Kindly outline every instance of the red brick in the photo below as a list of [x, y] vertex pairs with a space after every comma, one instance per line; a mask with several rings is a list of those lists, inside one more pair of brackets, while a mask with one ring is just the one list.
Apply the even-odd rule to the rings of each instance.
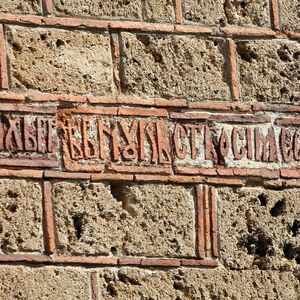
[[6, 92], [1, 92], [0, 95], [0, 100], [13, 101], [23, 101], [25, 100], [25, 96], [21, 94], [10, 93]]
[[47, 181], [45, 181], [43, 187], [43, 211], [44, 219], [43, 217], [44, 227], [44, 228], [45, 249], [47, 253], [54, 253], [56, 250], [56, 233], [54, 215], [52, 203], [52, 200], [51, 183]]
[[0, 262], [3, 263], [32, 263], [30, 264], [40, 263], [44, 264], [45, 263], [49, 263], [51, 262], [51, 258], [47, 256], [43, 255], [19, 254], [0, 254]]
[[271, 0], [270, 3], [271, 9], [272, 25], [273, 29], [277, 31], [278, 30], [280, 29], [279, 16], [279, 5], [278, 0]]
[[125, 265], [133, 265], [137, 266], [141, 265], [141, 263], [142, 259], [138, 258], [119, 258], [118, 263], [118, 265], [124, 266]]
[[200, 27], [196, 26], [180, 25], [175, 25], [175, 32], [180, 33], [186, 33], [203, 34], [210, 34], [212, 33], [212, 29], [210, 28]]
[[159, 99], [155, 99], [154, 102], [155, 106], [168, 107], [187, 107], [188, 105], [186, 101], [182, 100], [171, 100]]
[[236, 45], [234, 41], [232, 39], [228, 39], [227, 41], [229, 56], [229, 65], [231, 84], [231, 88], [232, 96], [234, 100], [238, 100], [240, 96], [239, 89], [238, 79], [237, 70], [236, 51]]
[[210, 114], [204, 113], [192, 113], [188, 112], [184, 113], [185, 112], [179, 113], [176, 112], [172, 113], [171, 111], [170, 116], [170, 118], [177, 119], [183, 119], [192, 120], [190, 119], [197, 120], [208, 120], [210, 118]]
[[119, 165], [111, 164], [108, 168], [116, 172], [131, 173], [143, 173], [147, 174], [151, 173], [166, 174], [170, 174], [172, 173], [172, 169], [170, 167], [150, 166], [149, 167], [145, 166], [131, 166]]
[[9, 89], [9, 85], [7, 71], [7, 64], [6, 51], [5, 44], [4, 29], [2, 24], [0, 24], [0, 85], [1, 89]]
[[118, 112], [118, 115], [133, 116], [141, 116], [160, 117], [166, 117], [168, 116], [168, 112], [166, 110], [162, 109], [151, 109], [133, 108], [120, 108]]
[[182, 7], [181, 0], [175, 0], [175, 18], [176, 24], [181, 24], [182, 22]]
[[92, 272], [91, 275], [91, 294], [92, 300], [99, 300], [99, 293], [98, 280], [98, 276], [97, 272]]
[[300, 178], [300, 169], [290, 169], [284, 168], [280, 170], [280, 173], [281, 177], [288, 178]]
[[33, 101], [38, 101], [45, 102], [51, 101], [70, 102], [86, 102], [87, 100], [88, 99], [84, 96], [79, 96], [62, 94], [58, 94], [42, 93], [37, 93], [35, 94], [31, 94], [26, 96], [26, 99]]
[[66, 172], [54, 171], [50, 171], [46, 170], [44, 173], [44, 178], [48, 178], [63, 179], [72, 179], [85, 180], [89, 180], [90, 178], [90, 174], [84, 173], [76, 173]]
[[98, 266], [105, 265], [110, 265], [114, 266], [118, 264], [118, 259], [113, 257], [99, 257], [79, 256], [52, 256], [51, 259], [53, 263], [64, 264], [70, 264], [89, 265], [100, 265]]
[[4, 158], [0, 158], [0, 165], [5, 166], [17, 166], [32, 167], [36, 167], [40, 168], [45, 167], [57, 167], [59, 166], [59, 162], [55, 160], [37, 159], [14, 159]]
[[0, 169], [0, 177], [9, 177], [24, 178], [28, 178], [41, 179], [43, 176], [43, 171], [41, 170], [18, 170], [4, 169]]
[[141, 266], [148, 266], [165, 267], [179, 267], [180, 265], [180, 260], [176, 259], [158, 259], [146, 258], [141, 260]]
[[166, 182], [168, 181], [170, 177], [169, 176], [157, 175], [151, 175], [143, 174], [141, 175], [135, 175], [134, 178], [135, 181], [153, 181]]
[[205, 177], [197, 176], [182, 176], [174, 175], [169, 177], [169, 182], [172, 183], [204, 183], [206, 182], [206, 178]]
[[203, 187], [201, 186], [196, 186], [195, 188], [196, 206], [197, 218], [196, 216], [197, 226], [196, 235], [197, 247], [197, 251], [198, 257], [204, 257], [205, 253], [204, 252], [204, 216], [203, 197]]
[[54, 5], [53, 1], [55, 0], [43, 0], [44, 4], [43, 2], [44, 6], [45, 12], [47, 14], [52, 14], [54, 11]]
[[232, 27], [227, 27], [222, 29], [222, 32], [229, 36], [235, 36], [254, 37], [276, 37], [276, 32], [271, 30], [265, 29], [246, 28]]
[[218, 261], [216, 260], [200, 260], [188, 259], [184, 259], [181, 261], [181, 265], [184, 266], [194, 266], [213, 267], [217, 267], [218, 265]]
[[244, 181], [240, 179], [236, 179], [220, 178], [216, 178], [210, 177], [212, 178], [206, 178], [205, 182], [211, 184], [216, 184], [232, 186], [242, 186], [246, 183]]
[[91, 174], [91, 180], [94, 181], [110, 180], [111, 181], [133, 181], [134, 177], [134, 175], [124, 174]]
[[170, 24], [149, 23], [142, 22], [122, 21], [113, 21], [115, 22], [110, 22], [109, 27], [110, 29], [127, 30], [131, 30], [146, 31], [146, 32], [150, 31], [157, 32], [165, 32], [170, 33], [174, 32], [174, 25]]

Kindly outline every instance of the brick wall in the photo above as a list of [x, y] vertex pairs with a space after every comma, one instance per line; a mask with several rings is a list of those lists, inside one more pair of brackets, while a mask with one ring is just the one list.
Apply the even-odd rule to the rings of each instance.
[[173, 0], [126, 1], [58, 0], [1, 0], [0, 5], [0, 259], [0, 299], [173, 299], [299, 299], [300, 231], [300, 164], [300, 123], [299, 119], [300, 81], [300, 0]]

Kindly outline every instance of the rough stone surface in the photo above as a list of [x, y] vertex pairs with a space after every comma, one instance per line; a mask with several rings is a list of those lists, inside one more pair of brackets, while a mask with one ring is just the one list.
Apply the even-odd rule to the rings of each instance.
[[99, 292], [101, 299], [153, 299], [157, 300], [162, 299], [166, 300], [209, 299], [270, 299], [268, 300], [289, 299], [294, 300], [298, 299], [300, 289], [298, 279], [290, 272], [251, 271], [206, 270], [188, 269], [180, 269], [169, 271], [154, 271], [131, 268], [122, 268], [119, 270], [110, 270], [108, 269], [99, 271], [99, 284], [100, 288]]
[[297, 267], [300, 263], [300, 209], [299, 205], [300, 189], [289, 189], [281, 191], [266, 190], [261, 188], [243, 188], [235, 190], [228, 188], [223, 188], [218, 190], [219, 200], [219, 219], [221, 259], [222, 263], [228, 268], [237, 269], [251, 268], [255, 266], [262, 269], [268, 269], [289, 270]]
[[186, 21], [190, 22], [194, 22], [207, 26], [219, 25], [225, 22], [226, 17], [225, 14], [222, 0], [183, 0], [182, 6], [183, 12], [183, 17]]
[[55, 6], [59, 15], [82, 16], [89, 16], [94, 18], [109, 19], [122, 19], [135, 20], [162, 21], [174, 21], [174, 11], [173, 2], [170, 0], [154, 0], [146, 1], [144, 7], [143, 1], [139, 0], [119, 1], [116, 0], [112, 1], [108, 1], [78, 0], [55, 0]]
[[58, 249], [64, 253], [69, 252], [75, 254], [124, 255], [164, 256], [162, 257], [179, 256], [194, 256], [194, 232], [193, 199], [192, 190], [181, 186], [161, 185], [136, 185], [128, 186], [124, 185], [88, 184], [56, 183], [53, 187], [53, 197], [58, 234]]
[[69, 300], [85, 300], [89, 299], [89, 279], [88, 272], [80, 270], [79, 268], [74, 268], [44, 267], [31, 268], [27, 267], [7, 266], [0, 266], [0, 299], [37, 300], [45, 299], [50, 300], [56, 300], [60, 299]]
[[228, 24], [232, 25], [245, 26], [253, 26], [266, 27], [270, 27], [270, 9], [268, 0], [248, 0], [244, 1], [238, 0], [225, 0], [224, 5], [225, 13]]
[[41, 189], [39, 184], [22, 180], [6, 180], [2, 179], [0, 182], [0, 252], [5, 253], [15, 252], [40, 251], [42, 250], [42, 208]]
[[110, 18], [133, 19], [142, 19], [142, 1], [140, 0], [119, 1], [115, 0], [96, 0], [98, 1], [90, 0], [55, 0], [55, 6], [58, 13], [67, 15], [76, 16], [87, 16], [103, 18]]
[[295, 31], [300, 32], [300, 1], [298, 0], [281, 0], [281, 18], [282, 26], [284, 30]]
[[237, 43], [237, 48], [242, 96], [242, 101], [280, 102], [293, 103], [300, 100], [300, 92], [299, 88], [300, 80], [300, 76], [299, 72], [300, 66], [300, 43], [295, 41], [241, 41]]
[[40, 0], [1, 0], [0, 3], [0, 12], [13, 13], [21, 13], [40, 14], [41, 12], [41, 7]]
[[110, 94], [112, 85], [111, 62], [109, 40], [108, 34], [96, 34], [88, 32], [59, 30], [51, 29], [41, 29], [23, 28], [15, 26], [10, 26], [7, 33], [9, 45], [9, 57], [12, 80], [12, 85], [14, 89], [24, 91], [30, 89], [38, 90], [46, 92], [58, 92], [85, 94], [89, 93], [96, 94]]
[[186, 98], [191, 101], [196, 100], [215, 99], [228, 100], [230, 96], [227, 79], [223, 70], [225, 66], [224, 51], [224, 44], [222, 40], [205, 40], [191, 36], [185, 36], [145, 35], [141, 34], [137, 35], [122, 33], [123, 56], [122, 59], [123, 79], [124, 83], [123, 90], [126, 94], [135, 95], [139, 95], [145, 97]]
[[227, 24], [246, 27], [251, 26], [270, 27], [270, 16], [269, 1], [265, 0], [248, 0], [244, 1], [238, 0], [183, 0], [183, 16], [187, 24], [191, 22], [206, 26], [223, 26]]

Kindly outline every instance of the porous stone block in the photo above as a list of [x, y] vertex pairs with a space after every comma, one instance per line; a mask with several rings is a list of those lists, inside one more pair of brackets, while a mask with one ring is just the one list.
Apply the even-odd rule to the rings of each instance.
[[82, 16], [87, 16], [99, 18], [117, 18], [126, 19], [137, 20], [142, 18], [142, 0], [130, 0], [126, 1], [110, 0], [61, 0], [55, 0], [55, 6], [56, 10], [59, 15]]
[[36, 14], [40, 14], [41, 12], [41, 5], [40, 0], [1, 0], [0, 3], [0, 12], [11, 13], [23, 13]]
[[250, 26], [265, 27], [271, 27], [270, 20], [271, 20], [269, 2], [271, 1], [265, 0], [248, 0], [244, 1], [240, 0], [224, 0], [224, 8], [227, 22], [231, 25], [241, 26], [241, 27], [245, 26], [246, 27]]
[[38, 267], [4, 266], [0, 266], [0, 299], [20, 299], [41, 300], [39, 299], [56, 300], [60, 299], [69, 300], [78, 300], [89, 299], [89, 273], [78, 268], [43, 267]]
[[86, 184], [60, 182], [54, 184], [52, 190], [56, 223], [58, 235], [58, 248], [61, 253], [109, 255], [121, 256], [126, 255], [167, 257], [188, 256], [195, 256], [194, 243], [195, 236], [194, 207], [192, 189], [179, 186], [157, 184], [137, 185], [110, 185], [102, 183]]
[[183, 15], [185, 22], [190, 23], [188, 22], [198, 23], [199, 25], [210, 26], [224, 25], [228, 24], [232, 25], [250, 27], [256, 26], [261, 27], [270, 27], [270, 17], [269, 0], [248, 0], [244, 1], [238, 0], [183, 0]]
[[24, 180], [11, 180], [1, 179], [0, 184], [0, 252], [4, 253], [37, 251], [41, 252], [42, 248], [42, 202], [41, 189], [39, 183], [28, 182]]
[[237, 51], [240, 75], [241, 95], [242, 101], [274, 102], [294, 103], [300, 100], [300, 96], [299, 81], [300, 77], [299, 73], [300, 63], [300, 43], [296, 41], [270, 41], [262, 40], [260, 41], [241, 41], [237, 42]]
[[160, 35], [135, 34], [122, 33], [122, 75], [124, 83], [123, 90], [127, 95], [136, 95], [146, 97], [161, 97], [170, 99], [175, 98], [183, 98], [193, 101], [209, 99], [229, 100], [230, 94], [224, 69], [225, 67], [224, 41], [219, 39], [211, 40], [204, 40], [195, 36]]
[[280, 191], [261, 189], [263, 188], [241, 188], [236, 190], [229, 188], [218, 189], [219, 205], [220, 257], [221, 261], [226, 267], [234, 269], [248, 269], [254, 266], [263, 269], [291, 270], [299, 266], [300, 260], [300, 209], [299, 205], [300, 189], [289, 189]]
[[11, 73], [11, 80], [13, 89], [22, 91], [31, 90], [37, 90], [45, 92], [58, 92], [82, 94], [110, 94], [112, 85], [111, 62], [109, 38], [108, 33], [95, 33], [79, 31], [70, 31], [54, 29], [40, 29], [26, 28], [15, 26], [9, 26], [7, 33], [9, 48], [9, 62]]
[[55, 6], [56, 10], [59, 15], [82, 16], [86, 16], [95, 18], [108, 19], [140, 20], [155, 21], [174, 21], [174, 8], [172, 0], [151, 0], [147, 1], [143, 4], [143, 0], [130, 0], [126, 1], [108, 0], [103, 1], [99, 0], [98, 1], [90, 0], [55, 0]]
[[105, 269], [99, 271], [99, 293], [104, 300], [115, 299], [158, 299], [171, 300], [178, 299], [253, 299], [289, 299], [294, 300], [298, 299], [300, 288], [299, 282], [292, 272], [260, 271], [231, 271], [222, 269], [218, 270], [180, 269], [165, 271], [157, 271], [132, 268], [122, 268], [119, 270]]
[[182, 3], [183, 17], [185, 21], [198, 23], [200, 25], [210, 26], [219, 25], [225, 22], [226, 18], [224, 9], [224, 5], [222, 0], [183, 0]]
[[281, 22], [282, 24], [283, 30], [293, 31], [300, 32], [300, 1], [298, 0], [281, 0], [280, 3]]

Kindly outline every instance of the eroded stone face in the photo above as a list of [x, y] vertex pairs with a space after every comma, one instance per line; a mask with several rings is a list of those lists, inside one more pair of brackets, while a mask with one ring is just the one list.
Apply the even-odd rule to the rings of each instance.
[[111, 62], [109, 40], [108, 34], [94, 34], [89, 32], [41, 29], [23, 28], [15, 26], [10, 26], [7, 33], [9, 45], [9, 59], [12, 76], [12, 85], [13, 89], [22, 91], [31, 90], [39, 90], [45, 92], [59, 92], [83, 94], [110, 94], [112, 77], [111, 72]]
[[157, 184], [137, 185], [110, 185], [101, 183], [90, 184], [54, 183], [52, 192], [55, 209], [55, 215], [58, 233], [58, 248], [61, 253], [84, 254], [113, 255], [121, 256], [126, 255], [171, 257], [195, 255], [194, 246], [195, 231], [193, 209], [194, 205], [192, 191], [191, 189], [177, 186]]
[[217, 270], [181, 269], [166, 271], [155, 271], [132, 268], [122, 268], [118, 270], [105, 269], [99, 271], [99, 292], [103, 299], [164, 299], [168, 300], [181, 299], [279, 299], [298, 299], [299, 293], [299, 282], [291, 272], [283, 272], [283, 273], [267, 271], [239, 271]]
[[237, 50], [240, 73], [240, 80], [242, 96], [243, 101], [279, 102], [291, 103], [292, 104], [300, 100], [300, 92], [299, 88], [300, 76], [299, 72], [300, 64], [300, 43], [295, 41], [241, 41], [237, 43]]
[[270, 27], [270, 14], [269, 1], [265, 0], [248, 0], [244, 1], [238, 0], [224, 0], [224, 8], [227, 21], [229, 25], [248, 26]]
[[281, 4], [280, 8], [281, 16], [281, 20], [282, 26], [284, 30], [295, 31], [300, 32], [300, 1], [298, 0], [281, 0], [280, 4]]
[[41, 11], [41, 7], [40, 0], [1, 0], [0, 3], [0, 12], [13, 13], [22, 13], [39, 14]]
[[123, 50], [122, 65], [124, 84], [123, 90], [127, 94], [148, 97], [181, 98], [189, 99], [191, 101], [210, 99], [228, 100], [230, 95], [226, 77], [223, 71], [225, 62], [224, 55], [224, 44], [222, 40], [203, 40], [199, 38], [191, 36], [167, 36], [163, 35], [159, 36], [138, 34], [140, 35], [136, 35], [124, 33], [122, 37]]
[[207, 26], [222, 26], [226, 24], [241, 26], [249, 26], [270, 27], [270, 15], [269, 2], [266, 0], [247, 0], [245, 1], [237, 0], [183, 0], [183, 16], [186, 22], [193, 22]]
[[57, 299], [72, 300], [76, 299], [78, 300], [89, 299], [89, 273], [78, 268], [41, 267], [31, 268], [33, 267], [1, 266], [0, 269], [0, 279], [1, 283], [0, 288], [0, 299], [24, 299], [38, 300], [42, 299], [57, 300]]
[[220, 253], [220, 259], [227, 268], [238, 269], [250, 268], [256, 266], [262, 269], [268, 269], [289, 270], [297, 266], [300, 262], [300, 209], [299, 205], [300, 189], [289, 189], [281, 191], [267, 190], [260, 188], [243, 188], [235, 190], [230, 188], [223, 188], [218, 190], [219, 206]]
[[144, 5], [142, 0], [119, 1], [115, 0], [96, 1], [90, 0], [56, 0], [55, 5], [57, 11], [59, 15], [82, 16], [86, 16], [104, 19], [120, 19], [137, 20], [160, 21], [174, 21], [174, 11], [173, 2], [170, 0], [154, 0], [146, 1]]
[[112, 18], [137, 19], [141, 19], [142, 15], [142, 1], [138, 0], [121, 1], [113, 0], [96, 0], [98, 1], [90, 0], [55, 0], [55, 7], [58, 13], [61, 14], [75, 16], [86, 16], [108, 18]]
[[41, 252], [42, 248], [42, 202], [41, 189], [39, 183], [28, 182], [24, 180], [0, 180], [0, 252], [4, 253], [15, 252], [36, 251]]

